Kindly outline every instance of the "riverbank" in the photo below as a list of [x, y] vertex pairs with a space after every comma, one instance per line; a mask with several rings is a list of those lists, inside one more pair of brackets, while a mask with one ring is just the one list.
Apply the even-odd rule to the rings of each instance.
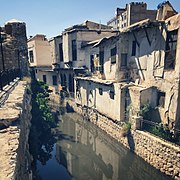
[[[86, 115], [88, 115], [88, 119], [93, 123], [103, 130], [112, 137], [129, 149], [142, 158], [151, 165], [162, 172], [170, 176], [175, 179], [179, 180], [180, 178], [180, 146], [174, 144], [159, 138], [147, 132], [136, 130], [131, 130], [129, 134], [125, 137], [122, 136], [122, 125], [116, 123], [111, 119], [91, 109], [86, 109]], [[84, 115], [84, 113], [81, 106], [76, 104], [73, 100], [66, 100], [66, 104], [74, 109], [74, 111], [82, 115]]]

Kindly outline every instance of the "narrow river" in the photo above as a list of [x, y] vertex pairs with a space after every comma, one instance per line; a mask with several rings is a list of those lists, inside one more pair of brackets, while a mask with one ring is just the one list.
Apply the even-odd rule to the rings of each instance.
[[52, 150], [49, 160], [45, 163], [36, 162], [37, 166], [37, 172], [40, 177], [39, 179], [46, 180], [67, 180], [71, 179], [84, 180], [104, 180], [108, 179], [117, 180], [164, 180], [171, 179], [152, 167], [143, 160], [125, 148], [114, 140], [101, 130], [91, 123], [86, 121], [83, 121], [81, 116], [80, 116], [75, 113], [69, 113], [61, 116], [58, 128], [56, 128], [56, 134], [55, 136], [57, 140], [54, 144]]

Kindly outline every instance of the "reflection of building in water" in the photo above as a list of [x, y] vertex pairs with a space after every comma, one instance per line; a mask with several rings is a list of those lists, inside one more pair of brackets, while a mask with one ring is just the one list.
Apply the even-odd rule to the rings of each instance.
[[84, 180], [89, 179], [100, 179], [104, 180], [108, 179], [117, 180], [117, 179], [124, 180], [128, 179], [129, 180], [137, 179], [141, 180], [162, 179], [166, 180], [167, 178], [158, 171], [145, 162], [140, 158], [131, 153], [123, 147], [118, 143], [113, 140], [103, 132], [93, 125], [86, 121], [82, 121], [78, 115], [72, 113], [73, 120], [66, 115], [64, 115], [62, 122], [60, 126], [60, 131], [59, 140], [56, 145], [56, 158], [59, 163], [65, 167], [72, 176], [76, 179], [80, 179]]
[[[118, 169], [119, 155], [115, 153], [97, 136], [97, 132], [91, 127], [87, 128], [83, 126], [82, 122], [79, 124], [74, 122], [74, 128], [68, 124], [71, 122], [61, 124], [61, 128], [66, 130], [68, 132], [68, 136], [64, 135], [63, 140], [65, 137], [65, 140], [58, 141], [56, 148], [56, 157], [59, 163], [66, 167], [73, 176], [78, 179], [118, 179]], [[75, 141], [70, 137], [75, 133]]]

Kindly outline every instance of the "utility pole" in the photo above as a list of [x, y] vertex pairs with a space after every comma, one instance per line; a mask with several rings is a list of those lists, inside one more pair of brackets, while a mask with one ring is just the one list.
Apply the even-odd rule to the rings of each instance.
[[0, 41], [1, 53], [2, 61], [3, 71], [5, 71], [4, 57], [3, 48], [3, 40], [2, 36], [1, 31], [2, 30], [0, 26]]

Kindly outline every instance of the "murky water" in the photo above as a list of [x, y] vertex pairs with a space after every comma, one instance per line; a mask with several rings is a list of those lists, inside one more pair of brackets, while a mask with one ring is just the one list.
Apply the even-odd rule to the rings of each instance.
[[111, 138], [107, 135], [101, 130], [91, 123], [82, 120], [81, 117], [74, 113], [63, 115], [57, 131], [57, 141], [53, 148], [52, 154], [52, 158], [43, 165], [38, 161], [37, 164], [37, 169], [38, 173], [43, 180], [67, 180], [71, 179], [84, 180], [104, 180], [109, 179], [118, 180], [164, 180], [171, 179], [152, 167], [140, 158], [135, 155]]

